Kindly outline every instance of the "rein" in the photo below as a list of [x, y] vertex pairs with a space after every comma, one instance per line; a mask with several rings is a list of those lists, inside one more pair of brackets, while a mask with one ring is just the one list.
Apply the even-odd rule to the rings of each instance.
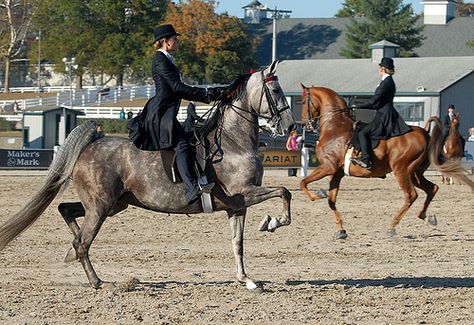
[[[290, 108], [289, 105], [279, 110], [270, 93], [267, 83], [274, 81], [278, 81], [278, 77], [272, 74], [270, 74], [265, 77], [263, 75], [263, 71], [261, 71], [263, 83], [259, 104], [258, 112], [262, 106], [263, 98], [264, 93], [270, 110], [271, 116], [269, 117], [263, 115], [252, 109], [248, 109], [238, 106], [233, 103], [236, 99], [234, 97], [238, 90], [251, 75], [250, 74], [243, 80], [239, 83], [235, 89], [231, 90], [228, 94], [224, 94], [203, 116], [209, 115], [209, 117], [203, 125], [202, 129], [207, 129], [207, 131], [197, 134], [196, 130], [194, 130], [194, 138], [197, 140], [195, 146], [196, 146], [204, 142], [205, 137], [211, 130], [214, 123], [218, 123], [215, 134], [215, 143], [217, 147], [206, 156], [204, 159], [213, 158], [218, 155], [222, 156], [221, 142], [220, 135], [223, 129], [221, 125], [221, 116], [217, 122], [213, 118], [212, 112], [215, 110], [222, 112], [226, 107], [230, 107], [233, 111], [248, 122], [252, 123], [253, 121], [241, 113], [248, 113], [255, 117], [265, 119], [267, 122], [272, 121], [276, 125], [282, 120], [281, 114]], [[258, 128], [263, 131], [268, 131], [259, 125]]]
[[[332, 110], [321, 115], [312, 117], [311, 110], [311, 105], [316, 108], [316, 106], [311, 99], [311, 95], [310, 90], [309, 88], [304, 88], [305, 92], [307, 93], [308, 99], [307, 105], [308, 123], [311, 127], [313, 130], [313, 132], [319, 133], [323, 123], [321, 123], [321, 119], [328, 117], [325, 121], [325, 122], [329, 120], [332, 116], [346, 111], [350, 111], [351, 109], [350, 107], [346, 107]], [[350, 119], [354, 120], [352, 117]]]

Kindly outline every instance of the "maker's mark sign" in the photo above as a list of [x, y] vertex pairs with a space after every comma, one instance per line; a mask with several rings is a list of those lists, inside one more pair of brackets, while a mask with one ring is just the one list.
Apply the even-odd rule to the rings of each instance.
[[5, 169], [47, 169], [53, 160], [54, 152], [53, 150], [20, 150], [0, 149], [0, 168]]

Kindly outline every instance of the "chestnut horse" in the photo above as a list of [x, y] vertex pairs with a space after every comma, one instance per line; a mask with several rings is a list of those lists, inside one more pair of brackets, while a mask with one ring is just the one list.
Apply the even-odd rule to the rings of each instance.
[[[461, 141], [461, 137], [459, 131], [459, 115], [457, 114], [452, 117], [452, 119], [448, 134], [444, 143], [443, 154], [446, 159], [457, 159], [461, 160], [463, 156], [463, 145]], [[454, 184], [454, 179], [451, 177], [446, 177], [447, 184]], [[446, 176], [442, 175], [442, 184], [446, 183], [445, 182], [445, 177]]]
[[[426, 213], [429, 205], [438, 190], [438, 186], [426, 179], [424, 173], [431, 163], [440, 171], [460, 179], [470, 185], [474, 192], [474, 182], [467, 178], [459, 162], [450, 160], [443, 163], [439, 159], [443, 143], [441, 127], [434, 125], [432, 136], [423, 128], [412, 126], [411, 131], [403, 135], [380, 141], [373, 153], [372, 168], [369, 170], [350, 163], [345, 163], [345, 157], [351, 142], [354, 122], [345, 101], [334, 91], [328, 88], [312, 86], [308, 87], [301, 85], [303, 89], [302, 105], [303, 105], [301, 120], [304, 127], [309, 131], [313, 130], [313, 126], [319, 119], [320, 129], [320, 139], [316, 146], [316, 154], [320, 165], [308, 176], [303, 179], [299, 185], [312, 201], [327, 197], [330, 208], [333, 212], [337, 230], [336, 239], [345, 239], [347, 235], [342, 223], [341, 216], [336, 207], [336, 200], [341, 180], [345, 174], [345, 166], [351, 176], [367, 178], [375, 177], [382, 178], [388, 173], [392, 172], [405, 195], [405, 202], [387, 227], [389, 236], [395, 235], [395, 228], [417, 197], [416, 187], [424, 191], [427, 196], [423, 205], [417, 216], [428, 223], [437, 224], [434, 216], [427, 217]], [[308, 190], [308, 184], [326, 177], [330, 177], [330, 187], [327, 196], [324, 191], [320, 191], [316, 194]], [[433, 122], [431, 117], [428, 123]]]

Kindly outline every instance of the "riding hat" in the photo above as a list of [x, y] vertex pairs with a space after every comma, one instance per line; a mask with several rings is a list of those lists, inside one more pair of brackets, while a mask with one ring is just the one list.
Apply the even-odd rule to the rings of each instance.
[[393, 60], [392, 58], [384, 57], [383, 57], [380, 62], [379, 66], [384, 67], [390, 69], [395, 69], [394, 65]]
[[154, 42], [155, 42], [163, 38], [167, 38], [173, 36], [179, 36], [182, 34], [177, 33], [174, 28], [171, 24], [164, 24], [154, 29]]

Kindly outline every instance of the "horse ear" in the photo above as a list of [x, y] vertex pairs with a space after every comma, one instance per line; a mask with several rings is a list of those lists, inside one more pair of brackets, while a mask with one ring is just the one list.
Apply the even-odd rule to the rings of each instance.
[[309, 88], [307, 87], [301, 82], [300, 81], [300, 86], [304, 89]]
[[279, 60], [274, 60], [276, 61], [273, 61], [271, 65], [267, 68], [268, 72], [267, 71], [266, 75], [273, 74], [276, 72], [276, 69], [279, 63]]

